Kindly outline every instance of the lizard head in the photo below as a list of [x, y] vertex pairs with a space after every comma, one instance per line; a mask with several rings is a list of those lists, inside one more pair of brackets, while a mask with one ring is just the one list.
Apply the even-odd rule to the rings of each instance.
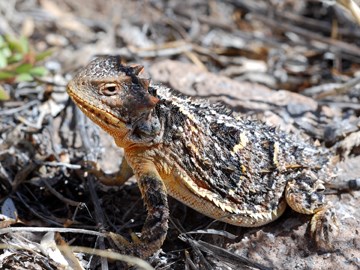
[[148, 92], [150, 80], [137, 77], [144, 68], [141, 66], [126, 66], [122, 64], [120, 58], [116, 56], [103, 56], [95, 59], [82, 69], [75, 76], [68, 84], [67, 91], [71, 98], [82, 111], [93, 121], [112, 135], [121, 131], [137, 135], [143, 137], [146, 135], [150, 136], [157, 133], [160, 129], [158, 121], [154, 120], [151, 115], [159, 99]]

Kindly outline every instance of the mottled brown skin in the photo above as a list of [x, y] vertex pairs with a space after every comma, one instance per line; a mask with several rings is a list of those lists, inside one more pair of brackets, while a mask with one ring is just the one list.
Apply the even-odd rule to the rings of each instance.
[[143, 257], [148, 257], [161, 247], [167, 233], [169, 212], [167, 200], [167, 194], [200, 212], [215, 219], [239, 226], [254, 227], [266, 224], [276, 219], [284, 212], [287, 204], [296, 212], [312, 215], [311, 228], [317, 243], [323, 246], [330, 246], [329, 234], [332, 229], [323, 225], [333, 223], [334, 216], [330, 208], [325, 204], [323, 180], [329, 180], [332, 176], [328, 167], [329, 155], [324, 149], [316, 148], [312, 145], [296, 137], [285, 134], [260, 122], [244, 120], [235, 115], [219, 104], [210, 104], [206, 101], [179, 95], [160, 85], [150, 85], [148, 80], [137, 77], [143, 67], [139, 66], [130, 67], [122, 65], [119, 58], [110, 56], [95, 59], [69, 82], [67, 90], [72, 99], [87, 116], [112, 136], [118, 146], [124, 148], [125, 156], [118, 176], [106, 184], [123, 184], [134, 173], [147, 208], [148, 214], [140, 238], [130, 243], [119, 236], [114, 238], [122, 252]]

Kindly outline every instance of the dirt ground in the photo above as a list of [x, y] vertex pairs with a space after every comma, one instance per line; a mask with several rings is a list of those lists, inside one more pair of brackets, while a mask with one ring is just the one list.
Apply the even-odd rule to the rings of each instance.
[[[52, 50], [52, 55], [38, 64], [47, 68], [49, 74], [33, 81], [21, 82], [0, 79], [1, 89], [9, 95], [9, 99], [0, 103], [0, 269], [123, 269], [124, 265], [120, 261], [98, 251], [113, 247], [106, 237], [108, 231], [127, 235], [140, 230], [147, 215], [134, 177], [121, 187], [107, 187], [100, 184], [94, 175], [87, 173], [87, 161], [92, 161], [108, 173], [116, 171], [122, 159], [123, 151], [115, 146], [113, 140], [77, 110], [66, 93], [66, 85], [76, 71], [97, 55], [120, 55], [124, 63], [145, 65], [145, 76], [187, 95], [222, 102], [245, 118], [258, 119], [287, 132], [294, 133], [329, 149], [338, 159], [336, 185], [344, 184], [353, 179], [360, 179], [360, 16], [359, 1], [306, 1], [284, 0], [258, 1], [239, 0], [129, 1], [10, 0], [0, 2], [0, 34], [28, 37], [33, 51]], [[332, 203], [338, 218], [339, 233], [332, 241], [334, 248], [330, 251], [321, 251], [316, 248], [309, 234], [310, 217], [298, 214], [289, 209], [276, 221], [258, 228], [240, 228], [210, 219], [172, 199], [169, 200], [171, 217], [168, 235], [162, 249], [148, 260], [147, 269], [285, 269], [360, 269], [360, 191], [327, 194], [327, 200]], [[85, 249], [71, 250], [75, 246], [90, 247], [90, 251]]]

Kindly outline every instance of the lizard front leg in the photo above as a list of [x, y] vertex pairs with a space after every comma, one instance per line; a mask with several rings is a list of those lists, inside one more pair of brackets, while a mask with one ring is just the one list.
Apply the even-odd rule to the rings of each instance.
[[168, 226], [169, 210], [168, 205], [166, 188], [160, 176], [156, 170], [154, 164], [142, 164], [141, 169], [135, 172], [140, 190], [147, 209], [147, 217], [143, 226], [140, 238], [133, 238], [132, 244], [119, 235], [111, 234], [112, 239], [121, 252], [143, 258], [147, 258], [155, 252], [160, 249], [166, 237]]
[[112, 175], [106, 175], [106, 173], [103, 177], [99, 177], [100, 182], [105, 185], [112, 186], [117, 185], [119, 186], [126, 182], [130, 177], [134, 175], [132, 168], [129, 165], [125, 157], [123, 157], [120, 167], [119, 171]]
[[109, 186], [113, 186], [117, 185], [119, 186], [125, 183], [130, 177], [134, 175], [132, 168], [129, 165], [125, 157], [123, 157], [120, 167], [119, 171], [116, 172], [111, 174], [108, 174], [102, 171], [101, 169], [97, 168], [96, 169], [97, 165], [96, 163], [87, 161], [87, 163], [92, 165], [93, 168], [86, 171], [96, 176], [102, 184]]

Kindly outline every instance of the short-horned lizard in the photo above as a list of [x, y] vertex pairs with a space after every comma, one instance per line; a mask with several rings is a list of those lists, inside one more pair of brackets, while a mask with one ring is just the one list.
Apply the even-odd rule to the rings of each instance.
[[148, 213], [140, 238], [131, 243], [122, 240], [122, 252], [143, 257], [148, 257], [161, 247], [167, 233], [169, 213], [167, 195], [171, 196], [192, 208], [210, 217], [235, 225], [247, 227], [261, 226], [275, 220], [284, 212], [287, 205], [297, 212], [312, 215], [311, 226], [316, 242], [329, 242], [328, 230], [324, 228], [325, 219], [332, 219], [331, 209], [325, 204], [323, 181], [333, 177], [329, 165], [329, 155], [325, 150], [294, 136], [279, 131], [260, 122], [242, 119], [220, 104], [211, 104], [206, 100], [192, 98], [178, 94], [161, 85], [151, 84], [149, 80], [138, 77], [143, 67], [123, 65], [118, 57], [114, 56], [98, 57], [84, 68], [69, 82], [67, 90], [73, 101], [88, 117], [112, 136], [118, 146], [124, 148], [125, 156], [119, 176], [113, 182], [120, 185], [134, 172], [147, 209]]

